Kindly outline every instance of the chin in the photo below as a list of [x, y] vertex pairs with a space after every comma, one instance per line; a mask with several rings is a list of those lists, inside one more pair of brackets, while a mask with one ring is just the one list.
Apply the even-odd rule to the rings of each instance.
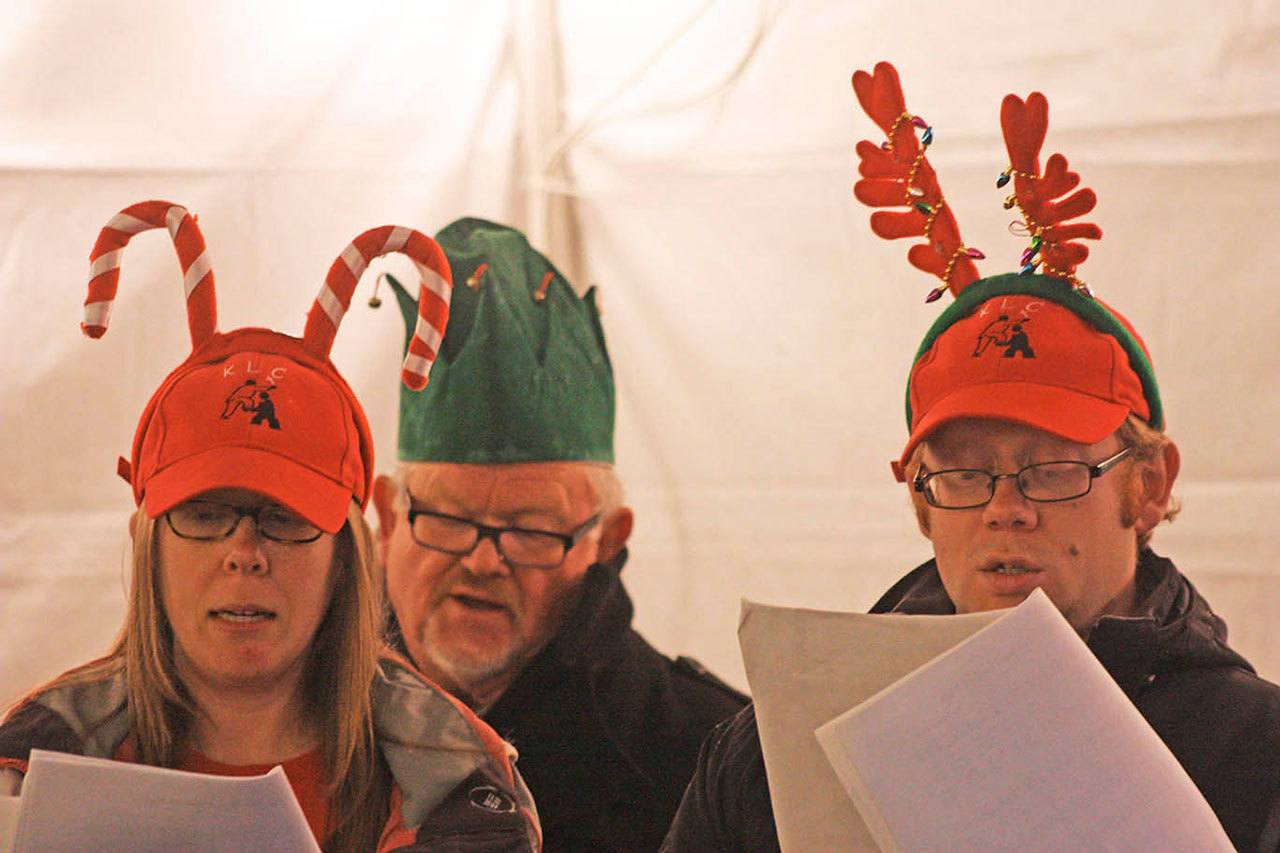
[[465, 689], [495, 679], [516, 667], [521, 657], [519, 648], [511, 646], [488, 650], [476, 649], [448, 649], [439, 644], [428, 644], [424, 650], [425, 657], [431, 667], [445, 674], [451, 680]]

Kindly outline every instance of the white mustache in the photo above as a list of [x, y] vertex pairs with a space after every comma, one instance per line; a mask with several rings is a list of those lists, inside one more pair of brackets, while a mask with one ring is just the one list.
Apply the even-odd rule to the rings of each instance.
[[510, 578], [494, 579], [482, 579], [471, 576], [459, 566], [457, 572], [438, 588], [432, 596], [430, 603], [433, 610], [451, 596], [458, 595], [476, 598], [507, 608], [518, 620], [524, 616], [523, 606], [511, 584]]

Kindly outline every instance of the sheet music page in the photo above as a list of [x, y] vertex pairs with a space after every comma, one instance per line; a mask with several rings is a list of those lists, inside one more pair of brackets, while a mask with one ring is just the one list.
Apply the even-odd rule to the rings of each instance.
[[18, 853], [33, 851], [125, 850], [136, 851], [194, 851], [269, 850], [284, 853], [318, 853], [319, 849], [281, 767], [277, 766], [261, 777], [222, 777], [32, 749], [28, 773], [23, 783], [14, 849]]
[[14, 838], [16, 831], [19, 810], [21, 803], [21, 798], [17, 796], [10, 796], [0, 795], [0, 853], [10, 853], [13, 849]]
[[816, 730], [818, 738], [883, 850], [1065, 851], [1094, 850], [1233, 851], [1215, 815], [1176, 759], [1041, 590], [1020, 605], [908, 676]]
[[874, 839], [814, 736], [815, 729], [875, 694], [998, 618], [1000, 612], [953, 616], [917, 616], [829, 612], [764, 605], [744, 600], [739, 623], [739, 640], [755, 706], [780, 845], [785, 852], [876, 850]]

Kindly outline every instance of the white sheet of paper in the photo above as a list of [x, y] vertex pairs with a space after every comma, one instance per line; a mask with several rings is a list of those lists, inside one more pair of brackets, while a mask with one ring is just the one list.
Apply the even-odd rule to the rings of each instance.
[[1215, 815], [1179, 763], [1045, 595], [1038, 590], [1023, 603], [900, 681], [816, 730], [817, 737], [882, 850], [968, 850], [1001, 851], [1153, 850], [1204, 853], [1233, 850]]
[[265, 775], [253, 777], [221, 777], [32, 749], [28, 771], [23, 786], [14, 849], [18, 853], [29, 851], [80, 851], [85, 850], [180, 851], [270, 850], [285, 853], [318, 853], [319, 849], [282, 769], [277, 766]]
[[[1059, 849], [1105, 848], [1162, 849], [1231, 850], [1217, 818], [1178, 762], [1043, 594], [1038, 592], [1016, 609], [957, 616], [909, 616], [815, 611], [742, 602], [739, 639], [754, 702], [782, 850], [965, 849], [1000, 849], [1003, 838], [990, 827], [1037, 825], [1032, 849], [1052, 849], [1052, 821], [1070, 832]], [[1010, 808], [1015, 817], [996, 825], [983, 814], [994, 805]], [[945, 833], [923, 842], [911, 832], [946, 826]], [[829, 761], [814, 731], [819, 729], [835, 757]], [[990, 745], [1015, 730], [1019, 736], [996, 750]], [[898, 824], [909, 825], [905, 841], [892, 840]], [[1108, 776], [1100, 772], [1110, 758], [1120, 758]], [[851, 725], [850, 747], [844, 747], [845, 724]], [[1051, 785], [1061, 785], [1069, 794], [1050, 794]], [[998, 768], [994, 755], [1010, 764]]]
[[847, 613], [776, 607], [743, 600], [739, 626], [739, 640], [755, 706], [779, 840], [784, 852], [877, 850], [875, 842], [813, 734], [815, 729], [885, 688], [995, 620], [999, 613], [983, 613], [961, 616], [918, 616]]
[[21, 800], [18, 796], [0, 795], [0, 853], [9, 853], [13, 850], [13, 846]]

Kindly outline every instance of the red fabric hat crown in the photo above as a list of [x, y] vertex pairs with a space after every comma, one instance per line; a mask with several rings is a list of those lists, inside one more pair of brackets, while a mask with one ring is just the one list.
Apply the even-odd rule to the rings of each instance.
[[1022, 423], [1079, 443], [1095, 443], [1115, 431], [1131, 412], [1162, 430], [1163, 412], [1147, 349], [1127, 320], [1095, 298], [1074, 274], [1089, 252], [1078, 240], [1101, 238], [1101, 230], [1091, 222], [1067, 222], [1092, 211], [1097, 198], [1091, 189], [1076, 189], [1080, 180], [1060, 153], [1050, 156], [1042, 173], [1039, 158], [1048, 126], [1048, 103], [1039, 92], [1023, 100], [1011, 94], [1002, 102], [1001, 123], [1011, 164], [997, 179], [998, 188], [1013, 182], [1015, 192], [1004, 201], [1006, 210], [1018, 206], [1023, 221], [1014, 224], [1030, 238], [1018, 273], [979, 280], [976, 262], [984, 253], [966, 246], [925, 152], [933, 140], [933, 127], [907, 110], [895, 68], [882, 61], [872, 73], [857, 71], [852, 85], [864, 110], [885, 132], [888, 140], [880, 146], [865, 140], [857, 144], [862, 178], [853, 188], [858, 199], [873, 207], [907, 207], [906, 212], [878, 211], [871, 216], [872, 231], [884, 238], [923, 236], [926, 242], [910, 247], [909, 263], [943, 280], [925, 299], [932, 302], [949, 290], [956, 299], [933, 326], [920, 347], [910, 375], [907, 397], [908, 444], [892, 468], [899, 480], [915, 447], [942, 424], [960, 418], [991, 418]]
[[1158, 428], [1163, 428], [1163, 410], [1146, 347], [1126, 319], [1098, 299], [1086, 296], [1049, 277], [1008, 274], [976, 281], [939, 318], [920, 346], [908, 383], [907, 419], [911, 435], [893, 471], [902, 480], [905, 466], [918, 444], [942, 424], [960, 418], [992, 418], [1025, 424], [1080, 444], [1093, 444], [1113, 433], [1131, 413]]
[[169, 229], [182, 265], [193, 351], [159, 386], [140, 418], [129, 463], [121, 460], [120, 473], [131, 483], [136, 501], [153, 518], [195, 495], [215, 488], [242, 488], [258, 492], [296, 511], [330, 534], [342, 528], [351, 500], [366, 507], [374, 473], [373, 442], [365, 415], [356, 397], [329, 359], [329, 350], [361, 274], [373, 258], [398, 251], [411, 257], [422, 276], [418, 307], [418, 325], [402, 368], [402, 379], [410, 388], [423, 388], [447, 323], [452, 278], [447, 260], [434, 240], [412, 229], [385, 226], [364, 232], [336, 259], [310, 311], [302, 339], [265, 329], [247, 328], [223, 334], [216, 330], [216, 302], [212, 269], [196, 221], [182, 206], [151, 200], [127, 208], [106, 224], [91, 255], [91, 277], [82, 330], [93, 339], [104, 335], [116, 293], [122, 249], [135, 234], [155, 228]]

